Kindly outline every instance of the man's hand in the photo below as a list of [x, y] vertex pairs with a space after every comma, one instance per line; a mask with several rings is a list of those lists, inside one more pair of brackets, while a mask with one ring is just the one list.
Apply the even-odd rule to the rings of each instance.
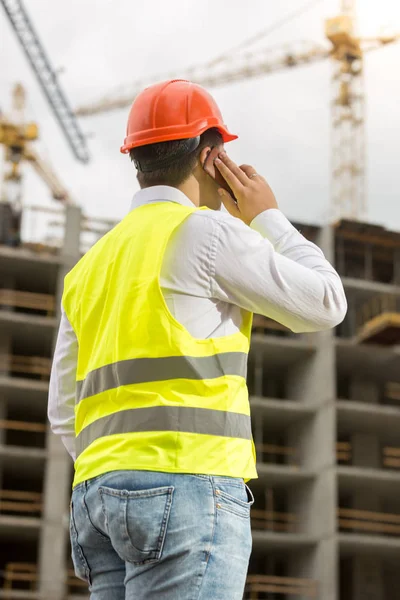
[[231, 215], [240, 219], [249, 225], [254, 218], [262, 212], [271, 208], [278, 208], [277, 202], [273, 193], [266, 180], [261, 175], [257, 174], [255, 169], [248, 165], [242, 165], [239, 167], [229, 158], [225, 152], [221, 152], [215, 160], [215, 165], [230, 187], [237, 201], [237, 204], [230, 194], [222, 188], [218, 190], [225, 207]]

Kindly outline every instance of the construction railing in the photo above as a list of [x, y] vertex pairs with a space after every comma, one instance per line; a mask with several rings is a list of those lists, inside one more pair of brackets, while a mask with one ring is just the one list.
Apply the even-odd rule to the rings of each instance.
[[[383, 446], [382, 450], [381, 459], [381, 466], [385, 468], [400, 468], [400, 447]], [[336, 444], [337, 452], [337, 462], [344, 462], [348, 464], [352, 462], [352, 447], [350, 442], [339, 442]]]
[[[257, 444], [256, 447], [257, 453], [261, 462], [274, 462], [278, 463], [277, 458], [286, 464], [296, 467], [298, 467], [299, 461], [298, 453], [296, 448], [288, 446], [284, 446], [271, 444]], [[265, 461], [265, 456], [272, 460]]]
[[[21, 421], [0, 419], [0, 429], [7, 431], [19, 432], [23, 432], [29, 434], [41, 434], [45, 435], [47, 428], [44, 423], [29, 422]], [[23, 446], [30, 446], [29, 442], [32, 441], [32, 437], [28, 435], [28, 439], [24, 438]], [[45, 441], [43, 437], [43, 446], [45, 445]]]
[[350, 443], [348, 442], [337, 442], [336, 447], [336, 457], [338, 462], [342, 462], [351, 463], [352, 457], [352, 448]]
[[[251, 509], [251, 521], [254, 529], [258, 529], [281, 532], [294, 532], [297, 528], [297, 515], [280, 510], [280, 506], [276, 498], [276, 492], [272, 489], [267, 489], [265, 492], [265, 505], [264, 509]], [[276, 506], [278, 503], [278, 510], [276, 510]]]
[[[36, 565], [30, 563], [14, 562], [10, 562], [5, 565], [5, 570], [1, 573], [3, 580], [3, 590], [11, 592], [13, 590], [27, 590], [34, 591], [37, 587], [37, 569]], [[12, 596], [10, 592], [10, 596], [6, 596], [5, 600], [11, 600]]]
[[384, 345], [391, 345], [399, 343], [400, 339], [400, 297], [389, 294], [382, 294], [374, 297], [369, 300], [362, 306], [357, 315], [357, 329], [356, 338], [358, 342], [371, 342]]
[[25, 514], [33, 515], [37, 516], [40, 515], [43, 507], [42, 500], [42, 493], [14, 490], [4, 490], [4, 489], [0, 491], [0, 513]]
[[400, 447], [391, 447], [387, 446], [383, 448], [383, 467], [389, 468], [400, 469]]
[[338, 521], [339, 529], [355, 531], [363, 533], [370, 533], [388, 535], [400, 536], [400, 514], [392, 514], [370, 511], [348, 508], [338, 508]]
[[272, 511], [267, 510], [251, 509], [251, 520], [253, 528], [278, 532], [295, 532], [298, 527], [298, 523], [297, 516], [292, 513]]
[[395, 402], [400, 406], [400, 383], [394, 382], [388, 382], [385, 387], [385, 394], [384, 392], [385, 399], [387, 399], [391, 400]]
[[54, 295], [47, 294], [43, 294], [7, 289], [0, 289], [0, 308], [5, 307], [20, 308], [32, 310], [44, 313], [48, 316], [53, 316], [55, 311], [55, 299]]
[[8, 357], [4, 357], [0, 356], [0, 372], [7, 371], [12, 375], [26, 375], [35, 377], [38, 377], [43, 380], [48, 380], [50, 375], [51, 367], [51, 360], [52, 359], [38, 356], [28, 356], [12, 355]]
[[77, 594], [75, 593], [81, 594], [88, 593], [88, 584], [82, 580], [77, 578], [73, 569], [67, 569], [67, 586], [69, 594]]
[[[36, 591], [38, 582], [38, 570], [37, 565], [32, 563], [10, 562], [5, 565], [5, 570], [1, 573], [3, 580], [3, 589], [12, 592], [12, 590], [25, 590]], [[76, 577], [73, 569], [67, 569], [66, 574], [66, 582], [69, 594], [79, 594], [83, 597], [89, 597], [83, 595], [87, 593], [88, 587], [86, 583]]]
[[311, 579], [288, 577], [264, 575], [249, 575], [246, 582], [244, 600], [257, 600], [265, 597], [264, 594], [271, 594], [297, 596], [301, 598], [317, 598], [318, 587], [316, 581]]

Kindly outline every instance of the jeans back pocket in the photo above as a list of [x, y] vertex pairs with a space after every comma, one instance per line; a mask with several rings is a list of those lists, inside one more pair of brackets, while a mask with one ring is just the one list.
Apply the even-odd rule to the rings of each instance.
[[232, 483], [223, 481], [219, 478], [214, 477], [215, 493], [217, 500], [217, 508], [229, 512], [246, 519], [250, 518], [250, 511], [251, 507], [254, 502], [254, 497], [249, 487], [245, 483], [238, 484], [236, 481]]
[[110, 488], [102, 485], [99, 489], [108, 534], [115, 550], [123, 560], [136, 565], [140, 565], [160, 560], [165, 540], [172, 502], [174, 487], [162, 487], [145, 490], [131, 491]]

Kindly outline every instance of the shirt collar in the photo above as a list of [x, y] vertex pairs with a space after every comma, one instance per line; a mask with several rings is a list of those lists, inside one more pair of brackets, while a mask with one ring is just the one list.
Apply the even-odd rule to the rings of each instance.
[[134, 196], [131, 205], [131, 210], [132, 210], [142, 205], [149, 203], [161, 201], [171, 201], [186, 206], [193, 207], [194, 205], [185, 194], [176, 188], [168, 186], [159, 185], [139, 190]]

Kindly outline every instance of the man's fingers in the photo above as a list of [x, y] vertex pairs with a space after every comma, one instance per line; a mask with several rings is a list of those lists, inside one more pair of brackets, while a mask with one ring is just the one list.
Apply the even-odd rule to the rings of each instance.
[[248, 179], [250, 176], [255, 174], [256, 173], [256, 169], [252, 166], [250, 165], [244, 164], [239, 167], [246, 175]]
[[225, 207], [229, 213], [233, 216], [240, 218], [240, 212], [235, 202], [231, 196], [227, 191], [222, 188], [218, 188], [218, 192]]
[[215, 160], [215, 165], [234, 193], [236, 195], [243, 187], [241, 182], [228, 166], [224, 164], [221, 159], [217, 158]]
[[232, 161], [226, 153], [227, 152], [222, 152], [219, 156], [219, 157], [222, 161], [237, 178], [243, 185], [246, 185], [248, 178], [243, 172], [236, 164], [233, 160]]

